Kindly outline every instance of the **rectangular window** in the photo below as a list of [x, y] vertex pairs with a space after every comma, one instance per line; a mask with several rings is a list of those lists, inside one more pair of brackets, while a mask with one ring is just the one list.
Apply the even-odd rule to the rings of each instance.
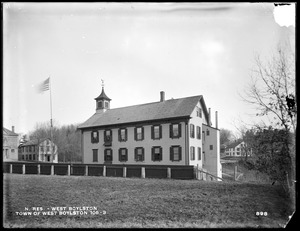
[[136, 141], [140, 141], [144, 139], [144, 128], [142, 127], [136, 127], [135, 130], [135, 139]]
[[112, 161], [113, 160], [112, 149], [105, 149], [104, 152], [104, 160], [107, 161]]
[[102, 108], [102, 101], [98, 101], [98, 108]]
[[198, 147], [198, 160], [201, 160], [202, 150], [201, 152], [201, 147]]
[[210, 145], [210, 150], [213, 150], [213, 145]]
[[162, 159], [162, 147], [156, 146], [158, 147], [152, 147], [152, 161], [161, 161]]
[[181, 136], [181, 124], [179, 123], [175, 123], [177, 124], [170, 124], [170, 138], [180, 138]]
[[181, 161], [181, 146], [171, 146], [170, 149], [170, 160], [173, 161]]
[[44, 147], [42, 146], [40, 146], [41, 152], [44, 152]]
[[190, 137], [193, 138], [195, 137], [195, 131], [194, 127], [196, 127], [192, 124], [190, 124]]
[[29, 160], [33, 159], [32, 158], [32, 155], [30, 153], [29, 155]]
[[35, 159], [35, 154], [32, 155], [33, 159], [34, 161]]
[[139, 147], [135, 148], [135, 161], [144, 161], [144, 148], [142, 147]]
[[201, 139], [201, 127], [197, 126], [197, 139]]
[[162, 137], [162, 129], [161, 125], [155, 125], [153, 126], [152, 127], [152, 131], [151, 133], [152, 139], [161, 139]]
[[190, 148], [190, 152], [191, 160], [195, 160], [195, 147], [191, 146]]
[[199, 117], [202, 118], [202, 110], [203, 109], [199, 108]]
[[14, 153], [15, 151], [15, 149], [11, 149], [11, 152]]
[[91, 134], [91, 143], [98, 143], [99, 141], [99, 135], [98, 131], [92, 131]]
[[207, 128], [206, 135], [209, 136], [210, 134], [210, 132]]
[[119, 161], [122, 162], [126, 162], [128, 159], [127, 148], [120, 148], [119, 151]]
[[104, 142], [108, 142], [108, 143], [112, 141], [112, 131], [110, 130], [105, 130], [104, 133]]
[[93, 162], [98, 162], [98, 149], [94, 149], [92, 150], [93, 154]]
[[236, 151], [240, 151], [240, 148], [236, 148]]
[[109, 106], [108, 102], [105, 101], [105, 108], [108, 108]]
[[28, 160], [28, 155], [26, 155], [26, 160]]
[[22, 156], [22, 160], [24, 160], [25, 159], [23, 154]]
[[240, 155], [240, 152], [236, 152], [236, 155]]
[[47, 152], [50, 152], [50, 147], [49, 146], [45, 147], [47, 148]]
[[119, 140], [120, 142], [124, 142], [127, 141], [127, 129], [126, 128], [123, 128], [119, 129]]

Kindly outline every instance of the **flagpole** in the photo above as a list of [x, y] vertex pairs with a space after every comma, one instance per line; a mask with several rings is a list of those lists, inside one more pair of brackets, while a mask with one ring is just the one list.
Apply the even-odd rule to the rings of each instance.
[[50, 145], [51, 143], [51, 159], [53, 163], [53, 156], [54, 158], [53, 149], [53, 145], [52, 147], [53, 139], [53, 134], [52, 130], [53, 126], [52, 119], [52, 101], [51, 86], [51, 81], [50, 83], [51, 79], [49, 75], [49, 82], [50, 98], [50, 117], [51, 115], [50, 124], [50, 129], [51, 141]]

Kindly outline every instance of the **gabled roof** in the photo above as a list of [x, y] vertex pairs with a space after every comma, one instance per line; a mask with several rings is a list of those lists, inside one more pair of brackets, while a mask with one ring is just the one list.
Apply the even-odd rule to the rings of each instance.
[[41, 143], [46, 140], [52, 140], [48, 138], [43, 138], [41, 139], [36, 139], [27, 141], [19, 145], [19, 147], [24, 146], [37, 145]]
[[85, 122], [78, 126], [79, 129], [102, 126], [131, 123], [150, 121], [156, 120], [189, 117], [193, 111], [199, 100], [204, 110], [204, 114], [208, 119], [208, 114], [202, 95], [197, 95], [199, 96], [195, 96], [177, 99], [173, 99], [145, 104], [113, 109], [108, 110], [103, 113], [96, 113], [92, 116]]
[[13, 132], [10, 130], [3, 127], [3, 135], [16, 136], [18, 136], [18, 134], [14, 132]]
[[243, 140], [238, 140], [234, 142], [228, 145], [227, 145], [226, 149], [234, 148], [243, 142]]

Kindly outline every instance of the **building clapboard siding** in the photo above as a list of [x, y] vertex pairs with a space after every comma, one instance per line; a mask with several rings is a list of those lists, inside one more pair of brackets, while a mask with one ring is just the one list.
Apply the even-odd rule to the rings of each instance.
[[205, 169], [216, 176], [221, 177], [222, 173], [220, 159], [219, 129], [212, 127], [210, 111], [207, 109], [202, 95], [195, 96], [176, 99], [165, 100], [165, 93], [160, 91], [160, 101], [156, 102], [120, 108], [110, 109], [110, 103], [111, 99], [106, 95], [102, 86], [102, 92], [96, 99], [96, 113], [78, 127], [81, 131], [82, 137], [82, 152], [84, 164], [128, 164], [167, 165], [184, 165], [197, 166]]

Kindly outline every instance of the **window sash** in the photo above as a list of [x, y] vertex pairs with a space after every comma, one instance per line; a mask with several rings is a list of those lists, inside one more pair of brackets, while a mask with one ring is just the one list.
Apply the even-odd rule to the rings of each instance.
[[172, 152], [173, 150], [173, 160], [175, 161], [179, 161], [179, 147], [173, 147]]
[[158, 126], [154, 126], [154, 137], [155, 139], [159, 139], [160, 137], [160, 127]]

